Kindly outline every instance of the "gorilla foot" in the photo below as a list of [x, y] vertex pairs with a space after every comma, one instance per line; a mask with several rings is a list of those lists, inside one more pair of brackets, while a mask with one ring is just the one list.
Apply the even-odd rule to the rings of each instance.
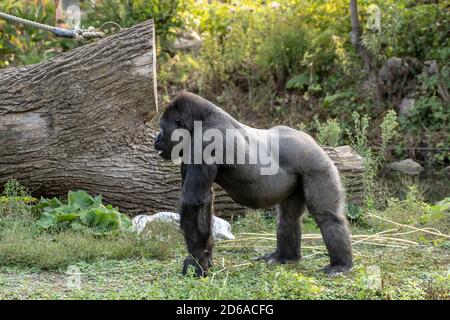
[[285, 256], [277, 252], [273, 252], [256, 258], [255, 261], [261, 261], [261, 260], [265, 261], [269, 264], [291, 264], [296, 263], [299, 261], [300, 257], [291, 257]]
[[197, 277], [205, 277], [207, 276], [207, 272], [206, 268], [202, 268], [202, 267], [198, 261], [191, 256], [187, 256], [184, 261], [182, 270], [182, 274], [185, 275], [188, 273], [189, 268], [193, 268], [194, 270], [194, 276]]
[[338, 275], [347, 273], [351, 270], [352, 266], [346, 265], [328, 265], [322, 269], [328, 276], [338, 276]]

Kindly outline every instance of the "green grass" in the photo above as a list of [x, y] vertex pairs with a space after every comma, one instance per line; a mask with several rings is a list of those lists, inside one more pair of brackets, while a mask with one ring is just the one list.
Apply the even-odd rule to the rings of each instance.
[[181, 237], [173, 226], [162, 223], [156, 223], [149, 226], [145, 235], [138, 235], [131, 232], [119, 232], [103, 235], [96, 234], [93, 230], [85, 229], [75, 231], [70, 229], [59, 232], [45, 232], [38, 229], [35, 224], [36, 219], [33, 215], [28, 206], [24, 206], [14, 213], [7, 215], [0, 216], [0, 266], [17, 266], [38, 268], [42, 270], [55, 270], [62, 269], [79, 261], [92, 261], [98, 259], [154, 258], [161, 260], [170, 259], [177, 247], [169, 245], [174, 238], [180, 242]]
[[[252, 211], [231, 224], [237, 240], [217, 242], [214, 255], [214, 265], [207, 278], [200, 279], [181, 275], [181, 266], [186, 253], [183, 239], [174, 226], [163, 223], [153, 223], [140, 235], [124, 231], [100, 235], [87, 228], [77, 231], [69, 229], [49, 232], [36, 227], [37, 213], [24, 192], [20, 191], [17, 186], [10, 184], [4, 193], [8, 200], [0, 202], [0, 299], [445, 299], [450, 300], [450, 241], [444, 237], [415, 233], [406, 235], [402, 238], [418, 243], [410, 247], [400, 243], [389, 246], [358, 243], [354, 245], [354, 267], [350, 273], [332, 278], [325, 275], [320, 269], [329, 262], [322, 239], [311, 239], [311, 235], [319, 232], [313, 219], [306, 215], [301, 226], [305, 236], [302, 242], [302, 260], [297, 264], [272, 266], [252, 259], [275, 249], [276, 220], [273, 213]], [[392, 201], [385, 210], [375, 214], [395, 221], [448, 232], [450, 226], [448, 200], [432, 206], [422, 203], [413, 189], [405, 200]], [[368, 216], [361, 223], [352, 225], [352, 233], [356, 236], [374, 234], [394, 227], [387, 222], [374, 220]], [[409, 231], [397, 226], [400, 232]], [[74, 276], [71, 272], [80, 273]]]
[[[275, 221], [267, 215], [260, 215], [259, 222], [256, 213], [249, 216], [233, 223], [233, 230], [237, 236], [237, 242], [217, 242], [214, 260], [215, 264], [208, 278], [197, 279], [180, 275], [181, 267], [185, 254], [182, 238], [173, 233], [171, 226], [161, 231], [161, 225], [151, 231], [146, 248], [127, 236], [120, 236], [115, 239], [94, 237], [83, 234], [63, 233], [48, 241], [37, 237], [35, 243], [16, 241], [19, 250], [14, 254], [13, 249], [4, 252], [5, 244], [1, 246], [0, 299], [450, 299], [450, 250], [444, 246], [423, 245], [406, 249], [355, 245], [355, 267], [350, 274], [329, 278], [319, 270], [329, 262], [326, 254], [320, 242], [308, 240], [303, 241], [303, 259], [296, 265], [270, 266], [262, 262], [253, 262], [252, 258], [273, 249], [274, 242], [270, 240], [244, 240], [249, 238], [248, 232], [274, 233]], [[65, 272], [68, 262], [81, 271], [81, 285], [79, 289], [68, 286], [72, 278]], [[381, 270], [381, 287], [370, 288], [370, 269], [374, 264]], [[317, 231], [310, 219], [306, 219], [303, 230]], [[354, 233], [369, 233], [355, 226]], [[257, 229], [251, 229], [251, 221], [256, 221]], [[165, 255], [155, 254], [162, 246]], [[14, 260], [13, 256], [22, 257]], [[10, 260], [4, 260], [8, 255]]]
[[161, 260], [166, 260], [174, 256], [174, 250], [180, 247], [169, 245], [174, 242], [180, 242], [181, 236], [173, 226], [162, 223], [156, 223], [149, 225], [144, 235], [138, 235], [127, 229], [120, 229], [105, 233], [99, 233], [95, 227], [81, 226], [77, 229], [69, 228], [54, 228], [44, 229], [37, 223], [40, 213], [37, 206], [33, 205], [38, 199], [31, 200], [25, 189], [18, 184], [14, 179], [6, 183], [3, 199], [0, 203], [0, 266], [17, 266], [38, 268], [42, 270], [56, 270], [63, 269], [79, 261], [90, 261], [101, 259], [153, 258]]

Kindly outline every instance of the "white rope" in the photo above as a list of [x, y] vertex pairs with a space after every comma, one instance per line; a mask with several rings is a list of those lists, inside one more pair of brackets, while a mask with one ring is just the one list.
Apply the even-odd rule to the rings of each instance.
[[89, 30], [77, 29], [72, 29], [70, 30], [56, 27], [36, 22], [25, 19], [8, 14], [0, 11], [0, 18], [13, 23], [19, 23], [28, 26], [47, 31], [51, 32], [55, 35], [59, 37], [68, 38], [72, 38], [78, 40], [85, 40], [104, 37], [106, 35], [102, 32], [99, 32], [92, 28], [87, 29]]

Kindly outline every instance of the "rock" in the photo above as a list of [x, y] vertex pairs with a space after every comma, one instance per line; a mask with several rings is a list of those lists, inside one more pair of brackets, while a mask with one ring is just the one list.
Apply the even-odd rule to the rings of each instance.
[[415, 100], [410, 98], [403, 98], [400, 103], [399, 108], [399, 116], [405, 118], [411, 116], [412, 109], [414, 108]]
[[423, 62], [425, 66], [424, 70], [428, 75], [432, 75], [440, 73], [439, 72], [439, 68], [438, 64], [436, 60], [431, 60]]
[[179, 34], [179, 36], [174, 42], [171, 47], [176, 50], [180, 50], [187, 51], [191, 50], [193, 51], [197, 50], [201, 47], [203, 42], [201, 38], [196, 32], [193, 31], [188, 33], [187, 32]]
[[381, 68], [379, 71], [379, 79], [385, 84], [389, 84], [393, 82], [396, 78], [403, 75], [404, 71], [402, 60], [401, 58], [394, 57], [390, 57]]
[[402, 58], [390, 57], [379, 70], [379, 87], [385, 100], [395, 105], [399, 105], [402, 98], [407, 97], [409, 93], [416, 91], [417, 84], [416, 77], [422, 71], [423, 65], [417, 59], [409, 57]]
[[[179, 227], [180, 221], [180, 215], [176, 213], [170, 212], [160, 212], [153, 215], [141, 215], [135, 216], [132, 220], [132, 230], [138, 233], [140, 233], [144, 230], [146, 225], [154, 221], [161, 221], [169, 223]], [[231, 240], [235, 239], [234, 235], [231, 232], [231, 225], [226, 221], [218, 217], [212, 216], [212, 233], [214, 240]]]
[[389, 167], [393, 170], [401, 172], [410, 175], [417, 175], [421, 173], [424, 169], [423, 168], [420, 164], [416, 162], [411, 159], [406, 159], [401, 161], [392, 163]]

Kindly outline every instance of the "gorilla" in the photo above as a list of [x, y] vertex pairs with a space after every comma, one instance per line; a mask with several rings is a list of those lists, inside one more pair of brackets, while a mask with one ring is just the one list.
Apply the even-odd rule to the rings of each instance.
[[[189, 266], [194, 267], [196, 276], [206, 276], [208, 268], [212, 265], [213, 240], [211, 234], [211, 219], [213, 198], [212, 187], [214, 182], [223, 187], [231, 198], [239, 204], [252, 208], [269, 208], [276, 205], [278, 210], [277, 237], [276, 250], [256, 259], [281, 264], [297, 262], [301, 258], [300, 247], [301, 237], [300, 218], [306, 207], [319, 226], [324, 241], [330, 258], [330, 264], [323, 269], [327, 274], [332, 275], [348, 271], [352, 266], [352, 252], [349, 228], [345, 215], [345, 197], [338, 171], [334, 164], [312, 137], [305, 133], [286, 126], [277, 126], [266, 130], [252, 128], [241, 123], [217, 106], [201, 97], [183, 90], [166, 107], [160, 119], [160, 131], [155, 138], [155, 148], [164, 160], [181, 160], [181, 169], [182, 183], [180, 210], [181, 218], [180, 225], [189, 254], [183, 263], [183, 275], [187, 272]], [[224, 158], [232, 151], [231, 158], [236, 161], [236, 151], [242, 151], [246, 157], [251, 157], [254, 150], [248, 147], [248, 140], [253, 139], [270, 150], [275, 149], [261, 137], [277, 133], [277, 154], [270, 159], [277, 165], [276, 173], [261, 174], [263, 165], [259, 159], [254, 163], [239, 163], [226, 161], [191, 161], [195, 155], [206, 150], [206, 141], [201, 142], [200, 150], [195, 151], [195, 139], [187, 143], [190, 149], [180, 151], [178, 156], [171, 155], [178, 141], [171, 136], [179, 130], [194, 135], [195, 123], [201, 123], [201, 133], [205, 133], [208, 129], [213, 129], [227, 136], [232, 128], [237, 130], [231, 149], [228, 140], [224, 143]]]

